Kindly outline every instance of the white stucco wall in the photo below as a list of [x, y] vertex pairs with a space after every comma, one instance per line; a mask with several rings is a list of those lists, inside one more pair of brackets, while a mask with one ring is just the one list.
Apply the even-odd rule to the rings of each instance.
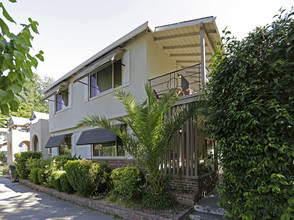
[[[106, 92], [87, 101], [85, 101], [84, 92], [89, 91], [84, 89], [85, 85], [78, 82], [73, 84], [73, 77], [71, 80], [70, 86], [72, 86], [72, 92], [69, 88], [69, 98], [73, 100], [70, 107], [55, 113], [54, 112], [54, 102], [50, 102], [50, 120], [49, 129], [50, 133], [56, 134], [66, 130], [70, 130], [74, 128], [80, 120], [90, 114], [102, 115], [111, 118], [116, 118], [125, 114], [122, 104], [113, 95], [113, 90]], [[124, 89], [134, 94], [137, 99], [142, 100], [145, 98], [144, 86], [147, 81], [146, 68], [146, 36], [144, 36], [130, 44], [127, 45], [124, 49], [129, 52], [130, 80], [129, 85], [125, 85]], [[53, 96], [49, 98], [53, 101]]]
[[30, 126], [30, 136], [31, 150], [35, 150], [33, 149], [34, 145], [34, 136], [37, 136], [38, 140], [38, 147], [37, 151], [38, 151], [42, 152], [43, 156], [44, 159], [48, 158], [48, 149], [44, 147], [48, 141], [50, 136], [49, 129], [49, 120], [41, 119], [37, 120], [39, 121], [33, 121]]
[[[8, 148], [7, 157], [7, 161], [9, 165], [14, 163], [14, 154], [20, 152], [27, 151], [30, 149], [26, 149], [19, 147], [19, 144], [24, 141], [30, 141], [30, 133], [28, 132], [23, 132], [16, 130], [12, 130], [8, 133], [7, 138]], [[10, 145], [11, 143], [11, 147], [10, 149]]]

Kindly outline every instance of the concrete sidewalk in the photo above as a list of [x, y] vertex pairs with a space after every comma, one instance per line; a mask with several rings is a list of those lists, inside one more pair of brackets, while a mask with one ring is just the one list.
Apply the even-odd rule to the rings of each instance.
[[32, 189], [18, 183], [13, 183], [8, 179], [0, 176], [0, 220], [7, 220], [28, 219], [32, 220], [47, 219], [61, 220], [84, 219], [90, 220], [92, 219], [107, 220], [114, 219], [114, 217], [109, 215], [73, 204], [56, 198]]

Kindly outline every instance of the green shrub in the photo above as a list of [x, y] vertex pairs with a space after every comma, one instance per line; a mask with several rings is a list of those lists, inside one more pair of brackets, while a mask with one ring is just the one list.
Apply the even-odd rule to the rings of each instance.
[[93, 190], [91, 194], [94, 194], [108, 192], [111, 186], [110, 184], [111, 180], [110, 178], [111, 170], [105, 162], [101, 163], [92, 163], [89, 172], [89, 177], [90, 181], [93, 186]]
[[3, 152], [5, 151], [0, 151], [0, 161], [4, 164], [8, 163], [7, 162], [7, 155]]
[[60, 180], [60, 176], [64, 173], [66, 172], [64, 171], [53, 171], [51, 174], [50, 182], [51, 180], [50, 185], [52, 186], [59, 191], [62, 191], [62, 188]]
[[159, 195], [154, 195], [149, 192], [145, 192], [147, 193], [143, 194], [142, 203], [143, 207], [149, 208], [152, 209], [166, 209], [171, 208], [175, 206], [176, 202], [174, 197], [167, 193]]
[[29, 170], [26, 166], [26, 163], [29, 158], [34, 158], [39, 159], [42, 157], [42, 153], [40, 152], [29, 151], [27, 152], [23, 152], [17, 153], [13, 156], [15, 156], [15, 165], [17, 173], [19, 177], [19, 178], [23, 179], [27, 179], [29, 174], [30, 174], [30, 168]]
[[91, 167], [92, 162], [88, 160], [83, 159], [83, 160], [68, 161], [64, 167], [67, 174], [67, 175], [69, 182], [75, 191], [85, 196], [90, 195], [90, 194], [93, 190], [89, 177], [89, 171]]
[[70, 184], [68, 180], [66, 172], [63, 172], [60, 177], [60, 182], [62, 190], [63, 191], [69, 194], [74, 193], [74, 189], [73, 188]]
[[70, 183], [74, 190], [81, 194], [85, 196], [93, 195], [107, 191], [109, 187], [110, 173], [110, 168], [106, 164], [92, 163], [91, 161], [83, 159], [83, 160], [68, 161], [65, 166], [65, 170], [67, 174], [67, 177]]
[[31, 169], [29, 176], [29, 180], [36, 184], [39, 184], [40, 183], [38, 179], [38, 173], [40, 169], [41, 168], [36, 167], [36, 168]]
[[75, 160], [77, 158], [70, 156], [72, 155], [59, 155], [61, 156], [56, 156], [50, 159], [47, 163], [45, 167], [46, 168], [45, 175], [47, 179], [46, 182], [47, 182], [46, 186], [50, 187], [54, 187], [53, 186], [49, 184], [51, 183], [52, 172], [62, 170], [64, 170], [64, 166], [67, 162], [67, 161], [71, 160]]
[[45, 170], [46, 172], [45, 168], [40, 168], [38, 172], [38, 181], [40, 184], [44, 184], [46, 181], [46, 179]]
[[26, 168], [30, 170], [34, 168], [45, 168], [46, 164], [50, 161], [49, 160], [45, 160], [42, 158], [34, 158], [30, 157], [26, 162]]
[[9, 173], [9, 169], [8, 165], [3, 165], [5, 166], [0, 166], [0, 175], [10, 174]]
[[143, 176], [139, 170], [139, 169], [135, 167], [131, 167], [127, 166], [128, 167], [114, 169], [111, 173], [111, 177], [113, 185], [113, 190], [112, 192], [117, 196], [124, 199], [125, 200], [135, 199], [139, 199], [142, 193], [143, 177]]
[[294, 219], [294, 144], [293, 140], [294, 128], [294, 49], [293, 45], [294, 33], [293, 11], [289, 13], [281, 12], [271, 24], [257, 28], [241, 41], [226, 35], [226, 44], [216, 52], [212, 66], [213, 70], [209, 76], [210, 80], [203, 100], [207, 100], [207, 108], [204, 109], [207, 132], [218, 141], [221, 164], [224, 171], [221, 182], [218, 188], [218, 193], [220, 197], [220, 204], [227, 212], [229, 218], [236, 219]]

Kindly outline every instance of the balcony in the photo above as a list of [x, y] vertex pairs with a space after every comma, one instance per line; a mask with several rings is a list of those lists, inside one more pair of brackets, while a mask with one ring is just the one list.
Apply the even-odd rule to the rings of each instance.
[[179, 95], [177, 96], [189, 96], [191, 95], [200, 93], [203, 84], [202, 79], [201, 68], [201, 64], [197, 64], [192, 66], [175, 71], [166, 74], [150, 79], [149, 80], [149, 85], [159, 98], [163, 95], [162, 94], [170, 91], [173, 90]]

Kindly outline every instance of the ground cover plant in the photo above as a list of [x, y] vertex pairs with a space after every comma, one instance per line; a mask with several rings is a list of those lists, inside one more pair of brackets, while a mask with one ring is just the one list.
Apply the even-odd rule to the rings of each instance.
[[282, 11], [271, 24], [257, 28], [241, 41], [233, 39], [228, 31], [224, 38], [225, 44], [218, 49], [215, 55], [212, 67], [213, 71], [209, 74], [210, 80], [207, 86], [205, 96], [207, 103], [205, 109], [205, 126], [208, 132], [218, 141], [221, 165], [224, 171], [218, 190], [221, 201], [221, 206], [226, 209], [228, 216], [234, 219], [294, 219], [294, 136], [294, 29], [293, 12], [289, 13]]

